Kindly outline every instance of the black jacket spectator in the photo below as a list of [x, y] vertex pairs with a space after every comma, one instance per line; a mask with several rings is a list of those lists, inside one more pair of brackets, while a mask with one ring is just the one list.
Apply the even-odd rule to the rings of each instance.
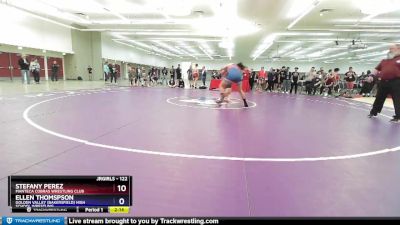
[[182, 72], [180, 67], [179, 66], [176, 70], [177, 79], [179, 80], [182, 79]]
[[25, 63], [23, 58], [20, 58], [18, 62], [19, 65], [21, 70], [29, 70], [29, 63], [26, 59], [26, 63]]
[[57, 64], [53, 64], [52, 67], [52, 72], [53, 74], [57, 74], [59, 70], [59, 65]]

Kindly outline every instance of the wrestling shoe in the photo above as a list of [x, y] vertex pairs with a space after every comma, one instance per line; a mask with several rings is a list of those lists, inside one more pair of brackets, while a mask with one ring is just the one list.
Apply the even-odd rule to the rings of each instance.
[[400, 123], [400, 119], [394, 118], [389, 121], [392, 123]]

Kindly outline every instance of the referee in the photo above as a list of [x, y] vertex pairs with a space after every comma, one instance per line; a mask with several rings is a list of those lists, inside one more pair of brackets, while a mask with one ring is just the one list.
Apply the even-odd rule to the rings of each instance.
[[382, 60], [376, 68], [375, 74], [381, 79], [375, 101], [369, 115], [370, 119], [371, 118], [378, 115], [377, 114], [381, 112], [385, 101], [389, 94], [392, 97], [395, 110], [395, 114], [390, 122], [399, 123], [400, 119], [400, 44], [394, 44], [390, 46], [389, 51], [387, 55], [387, 59]]

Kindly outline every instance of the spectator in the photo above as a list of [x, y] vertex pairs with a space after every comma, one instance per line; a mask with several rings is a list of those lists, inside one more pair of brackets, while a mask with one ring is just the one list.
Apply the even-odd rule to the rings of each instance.
[[141, 81], [141, 77], [142, 73], [140, 66], [137, 66], [136, 70], [135, 79], [135, 86], [140, 86]]
[[261, 67], [261, 70], [259, 71], [257, 80], [258, 80], [256, 91], [258, 90], [258, 91], [262, 92], [263, 88], [264, 84], [265, 85], [267, 73], [266, 72], [264, 69], [264, 67]]
[[180, 64], [178, 64], [178, 66], [176, 70], [176, 79], [178, 80], [182, 80], [182, 70], [180, 66]]
[[322, 74], [318, 75], [318, 74], [314, 77], [313, 82], [313, 95], [315, 95], [317, 90], [318, 89], [322, 89], [323, 87], [324, 82], [325, 84], [325, 79], [324, 81], [323, 76]]
[[305, 84], [307, 94], [310, 95], [312, 94], [312, 90], [314, 86], [314, 82], [316, 75], [315, 69], [316, 68], [312, 67], [307, 76], [305, 80], [304, 86]]
[[109, 62], [105, 62], [105, 64], [103, 65], [104, 79], [106, 83], [109, 77], [110, 71], [110, 69], [108, 63]]
[[286, 67], [282, 67], [283, 75], [283, 93], [289, 93], [291, 85], [291, 74], [289, 72], [289, 67], [285, 68]]
[[274, 89], [278, 92], [282, 91], [281, 90], [281, 71], [280, 69], [276, 69], [275, 78], [274, 83], [275, 87]]
[[147, 85], [147, 79], [146, 68], [144, 67], [142, 67], [141, 74], [141, 86], [144, 87]]
[[295, 71], [293, 73], [292, 71], [291, 78], [291, 83], [290, 94], [292, 94], [293, 88], [294, 86], [295, 90], [295, 94], [297, 94], [298, 87], [298, 83], [300, 75], [298, 71], [298, 67], [295, 67]]
[[157, 69], [154, 67], [152, 67], [150, 74], [150, 85], [153, 86], [157, 85], [158, 76], [157, 75]]
[[59, 64], [58, 66], [57, 61], [53, 61], [53, 63], [51, 69], [51, 81], [58, 81], [58, 80]]
[[190, 86], [191, 89], [193, 86], [193, 80], [192, 69], [190, 66], [188, 70], [187, 69], [188, 78]]
[[371, 72], [372, 71], [368, 70], [366, 75], [365, 76], [364, 80], [360, 93], [363, 97], [367, 96], [368, 97], [370, 96], [372, 89], [374, 85], [374, 77]]
[[128, 72], [128, 77], [132, 88], [134, 86], [135, 72], [136, 69], [134, 67], [130, 67], [129, 71]]
[[213, 71], [212, 74], [212, 79], [218, 79], [218, 76], [216, 71]]
[[180, 88], [184, 88], [185, 86], [183, 79], [180, 79], [178, 82], [178, 87]]
[[195, 64], [195, 65], [192, 71], [193, 81], [193, 88], [195, 88], [196, 90], [197, 86], [197, 82], [199, 78], [199, 75], [198, 64]]
[[40, 64], [39, 64], [37, 59], [33, 59], [35, 60], [31, 61], [30, 66], [30, 70], [34, 77], [35, 83], [38, 84], [39, 84], [40, 80]]
[[24, 84], [26, 80], [27, 84], [30, 84], [30, 78], [29, 69], [29, 65], [30, 65], [26, 57], [28, 57], [24, 54], [22, 54], [20, 59], [19, 59], [18, 63], [20, 67], [21, 73], [22, 84]]
[[325, 72], [323, 67], [321, 67], [319, 71], [317, 73], [318, 76], [322, 78], [320, 79], [324, 79], [325, 80], [327, 73]]
[[174, 67], [173, 65], [170, 71], [170, 77], [171, 79], [175, 79], [176, 71]]
[[168, 86], [171, 88], [175, 88], [176, 87], [176, 83], [174, 79], [170, 79], [168, 83]]
[[251, 70], [250, 77], [249, 81], [250, 89], [253, 90], [254, 83], [256, 79], [256, 73], [252, 68]]
[[275, 70], [271, 68], [271, 69], [267, 76], [268, 78], [268, 85], [267, 89], [271, 92], [275, 91], [274, 90], [274, 86], [276, 77], [276, 72]]
[[322, 94], [323, 90], [327, 88], [328, 88], [327, 96], [328, 95], [332, 95], [332, 89], [335, 83], [335, 79], [332, 73], [328, 73], [323, 86], [323, 89], [321, 89], [320, 94]]
[[166, 67], [164, 67], [161, 72], [162, 74], [162, 84], [164, 84], [164, 81], [166, 85], [167, 83], [167, 77], [168, 71]]
[[111, 63], [108, 64], [109, 70], [109, 77], [107, 78], [112, 78], [113, 76], [113, 72], [114, 72], [113, 68], [113, 64]]
[[113, 78], [114, 79], [114, 83], [117, 84], [117, 74], [118, 72], [115, 64], [112, 64], [111, 73], [110, 72], [111, 78], [110, 83], [111, 83], [113, 82]]
[[335, 68], [332, 74], [334, 80], [333, 89], [338, 95], [340, 91], [340, 76], [339, 72], [340, 70], [339, 68]]
[[206, 86], [205, 82], [206, 82], [207, 75], [207, 71], [205, 65], [204, 67], [203, 65], [201, 74], [203, 85], [204, 88]]
[[93, 76], [92, 71], [93, 70], [91, 66], [89, 65], [87, 69], [88, 70], [89, 80], [92, 81], [93, 80]]
[[352, 97], [352, 93], [354, 88], [354, 83], [356, 79], [356, 73], [354, 72], [352, 67], [349, 67], [349, 71], [345, 74], [346, 88], [347, 89], [345, 93], [345, 97]]
[[379, 83], [380, 85], [381, 78], [375, 74], [372, 74], [372, 75], [374, 79], [373, 83], [373, 87], [371, 91], [371, 93], [372, 97], [376, 97], [376, 96], [378, 89]]

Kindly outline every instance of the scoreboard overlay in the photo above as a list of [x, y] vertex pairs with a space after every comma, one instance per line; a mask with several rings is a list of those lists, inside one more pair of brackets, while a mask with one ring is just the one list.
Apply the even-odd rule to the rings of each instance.
[[8, 204], [15, 213], [24, 213], [29, 212], [42, 213], [48, 213], [52, 212], [59, 213], [69, 212], [74, 213], [80, 212], [91, 213], [107, 213], [111, 212], [118, 213], [122, 213], [129, 211], [129, 207], [132, 206], [132, 176], [110, 176], [105, 176], [8, 176]]

